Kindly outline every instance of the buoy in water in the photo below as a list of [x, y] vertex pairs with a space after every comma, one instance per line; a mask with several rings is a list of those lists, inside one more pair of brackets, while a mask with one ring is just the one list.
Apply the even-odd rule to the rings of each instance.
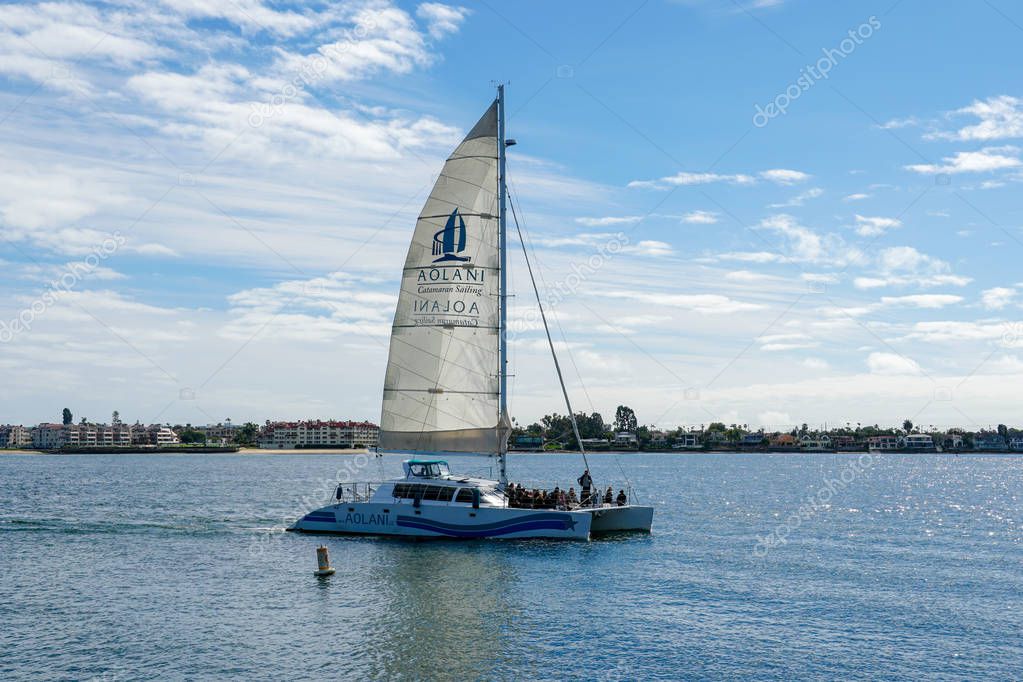
[[326, 546], [321, 545], [317, 549], [317, 557], [318, 569], [313, 573], [317, 576], [328, 576], [334, 574], [335, 570], [330, 564], [328, 550]]

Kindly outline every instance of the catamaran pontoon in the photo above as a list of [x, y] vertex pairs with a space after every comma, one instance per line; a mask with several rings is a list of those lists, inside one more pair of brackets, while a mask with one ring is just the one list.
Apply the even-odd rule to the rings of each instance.
[[[335, 502], [303, 516], [290, 530], [306, 532], [465, 538], [491, 537], [588, 539], [592, 533], [633, 530], [650, 531], [653, 507], [592, 502], [589, 506], [564, 505], [555, 509], [526, 509], [508, 505], [506, 455], [511, 427], [507, 409], [507, 377], [506, 212], [505, 151], [514, 141], [505, 139], [504, 88], [499, 85], [497, 98], [448, 159], [417, 221], [405, 264], [391, 336], [382, 407], [380, 450], [422, 456], [404, 462], [405, 478], [381, 484], [347, 484], [338, 487]], [[446, 462], [436, 457], [446, 454], [478, 453], [498, 456], [498, 481], [451, 475]], [[574, 416], [534, 279], [533, 285], [569, 414]], [[573, 416], [573, 430], [585, 461], [585, 454]], [[522, 242], [531, 280], [533, 274]]]

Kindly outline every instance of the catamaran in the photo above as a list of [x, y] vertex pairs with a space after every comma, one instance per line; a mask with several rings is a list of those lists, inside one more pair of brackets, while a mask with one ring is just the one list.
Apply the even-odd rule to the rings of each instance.
[[[507, 311], [506, 148], [516, 143], [505, 138], [504, 87], [500, 85], [493, 103], [447, 160], [418, 218], [405, 263], [392, 330], [383, 393], [379, 451], [412, 455], [404, 464], [404, 477], [384, 483], [347, 483], [338, 486], [333, 503], [302, 516], [290, 530], [305, 532], [445, 538], [556, 538], [585, 540], [595, 534], [619, 531], [650, 531], [654, 508], [633, 504], [634, 492], [608, 503], [599, 493], [577, 502], [558, 500], [541, 508], [525, 508], [511, 499], [507, 470], [508, 439], [512, 428], [507, 409]], [[499, 480], [454, 475], [443, 456], [470, 453], [497, 456]], [[584, 463], [586, 458], [520, 228], [518, 233], [573, 429]]]

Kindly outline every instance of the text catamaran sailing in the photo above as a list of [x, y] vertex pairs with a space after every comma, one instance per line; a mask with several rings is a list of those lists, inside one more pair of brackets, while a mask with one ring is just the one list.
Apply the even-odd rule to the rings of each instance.
[[[507, 411], [505, 148], [515, 142], [504, 138], [504, 86], [499, 86], [496, 100], [449, 157], [419, 217], [405, 263], [392, 331], [383, 395], [379, 450], [415, 455], [404, 463], [405, 478], [378, 484], [346, 484], [338, 487], [335, 503], [301, 517], [291, 530], [306, 532], [453, 538], [546, 538], [587, 539], [594, 533], [631, 530], [650, 531], [653, 507], [603, 504], [599, 489], [588, 504], [536, 509], [508, 505], [506, 455], [511, 426]], [[444, 453], [497, 455], [500, 481], [452, 475], [441, 457]]]

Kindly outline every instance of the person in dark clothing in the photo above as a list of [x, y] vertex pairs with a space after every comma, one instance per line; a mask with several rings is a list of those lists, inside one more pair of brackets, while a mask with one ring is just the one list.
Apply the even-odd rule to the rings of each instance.
[[611, 486], [608, 486], [605, 492], [603, 500], [604, 503], [609, 505], [613, 503], [614, 499], [613, 491]]
[[590, 503], [591, 489], [593, 482], [588, 467], [577, 481], [581, 487], [580, 498], [581, 503], [584, 507]]
[[627, 503], [627, 497], [623, 490], [620, 490], [616, 499], [617, 506], [625, 506]]

